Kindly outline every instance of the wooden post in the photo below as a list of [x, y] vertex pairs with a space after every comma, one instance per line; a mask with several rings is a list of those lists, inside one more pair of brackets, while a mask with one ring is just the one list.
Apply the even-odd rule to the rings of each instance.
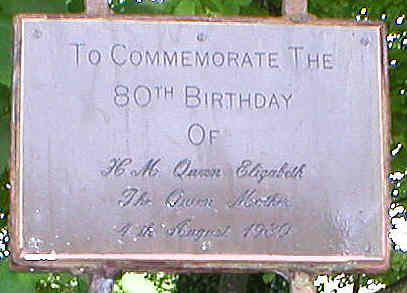
[[219, 287], [217, 293], [246, 293], [247, 291], [247, 285], [249, 277], [249, 275], [247, 274], [237, 274], [223, 273], [220, 278], [219, 285]]
[[[304, 22], [312, 19], [308, 13], [308, 0], [282, 0], [282, 15], [288, 17], [293, 21]], [[308, 273], [300, 272], [295, 272], [291, 274], [290, 283], [290, 293], [315, 293], [316, 289], [313, 283], [313, 275]]]
[[91, 16], [101, 16], [101, 17], [105, 16], [109, 16], [114, 14], [112, 9], [110, 9], [108, 5], [107, 0], [86, 0], [85, 7], [85, 11], [86, 15]]
[[90, 271], [90, 278], [91, 282], [90, 287], [90, 293], [112, 293], [113, 291], [113, 286], [115, 278], [120, 272], [120, 270], [113, 266], [105, 265], [103, 266], [98, 268], [98, 269]]
[[112, 293], [113, 291], [113, 287], [114, 279], [108, 278], [105, 277], [103, 273], [92, 273], [91, 278], [91, 280], [90, 293]]
[[[91, 281], [90, 288], [90, 293], [109, 293], [113, 292], [113, 288], [114, 278], [111, 276], [105, 276], [107, 275], [105, 270], [101, 270], [103, 271], [93, 272], [90, 276]], [[85, 0], [85, 14], [88, 16], [99, 16], [101, 17], [113, 15], [113, 10], [110, 9], [108, 5], [107, 0]]]
[[282, 15], [285, 16], [291, 16], [296, 15], [307, 14], [307, 0], [283, 0], [282, 3]]
[[[107, 273], [108, 270], [103, 269], [103, 270], [91, 273], [90, 277], [91, 281], [90, 288], [90, 293], [113, 293], [113, 286], [114, 280], [113, 276], [115, 272], [111, 273]], [[114, 14], [112, 9], [108, 5], [107, 0], [85, 0], [85, 13], [87, 16], [100, 17], [110, 16]]]
[[291, 274], [290, 287], [290, 293], [315, 293], [316, 289], [313, 283], [313, 275], [308, 273], [300, 272], [295, 272]]

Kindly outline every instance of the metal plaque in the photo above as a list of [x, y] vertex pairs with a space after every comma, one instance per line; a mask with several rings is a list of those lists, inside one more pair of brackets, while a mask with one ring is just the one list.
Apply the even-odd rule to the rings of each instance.
[[387, 216], [389, 124], [385, 49], [382, 44], [383, 25], [379, 23], [361, 24], [343, 21], [330, 22], [318, 20], [305, 24], [296, 24], [280, 19], [225, 19], [216, 21], [199, 18], [92, 18], [25, 15], [17, 17], [15, 22], [14, 93], [12, 180], [12, 220], [14, 263], [27, 268], [60, 268], [110, 263], [119, 267], [174, 270], [267, 270], [312, 264], [315, 271], [334, 270], [384, 270], [388, 264]]

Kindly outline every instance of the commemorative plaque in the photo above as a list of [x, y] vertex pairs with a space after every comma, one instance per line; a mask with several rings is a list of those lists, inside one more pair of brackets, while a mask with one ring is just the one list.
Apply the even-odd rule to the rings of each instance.
[[21, 15], [15, 18], [14, 94], [12, 178], [13, 263], [22, 268], [68, 268], [109, 263], [121, 267], [149, 270], [229, 270], [263, 271], [311, 264], [314, 271], [381, 271], [388, 266], [388, 246], [386, 217], [389, 125], [385, 47], [381, 44], [384, 34], [382, 24], [316, 20], [303, 25], [280, 19], [228, 19], [120, 17], [96, 18]]

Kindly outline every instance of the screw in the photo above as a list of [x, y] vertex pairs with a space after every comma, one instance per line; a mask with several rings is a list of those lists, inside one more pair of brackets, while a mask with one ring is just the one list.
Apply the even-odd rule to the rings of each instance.
[[361, 38], [360, 41], [361, 44], [366, 47], [367, 46], [369, 45], [370, 41], [368, 38]]
[[198, 41], [202, 42], [207, 40], [207, 35], [203, 33], [198, 33], [197, 38]]
[[33, 31], [33, 37], [36, 39], [40, 39], [42, 35], [42, 32], [39, 30], [37, 29]]

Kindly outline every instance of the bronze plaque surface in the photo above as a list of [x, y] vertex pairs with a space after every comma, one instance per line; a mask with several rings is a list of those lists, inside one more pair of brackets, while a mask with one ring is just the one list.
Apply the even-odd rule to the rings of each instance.
[[13, 188], [13, 235], [16, 263], [32, 266], [61, 266], [87, 262], [99, 263], [124, 261], [128, 266], [147, 267], [143, 262], [156, 262], [155, 269], [164, 263], [177, 269], [234, 269], [267, 270], [278, 264], [312, 263], [323, 270], [324, 264], [341, 263], [353, 264], [350, 269], [383, 268], [388, 260], [385, 213], [388, 125], [385, 73], [383, 69], [382, 26], [378, 24], [358, 25], [349, 22], [296, 24], [274, 20], [252, 21], [227, 20], [216, 22], [199, 19], [166, 20], [118, 18], [97, 19], [21, 16], [16, 19], [12, 174]]

